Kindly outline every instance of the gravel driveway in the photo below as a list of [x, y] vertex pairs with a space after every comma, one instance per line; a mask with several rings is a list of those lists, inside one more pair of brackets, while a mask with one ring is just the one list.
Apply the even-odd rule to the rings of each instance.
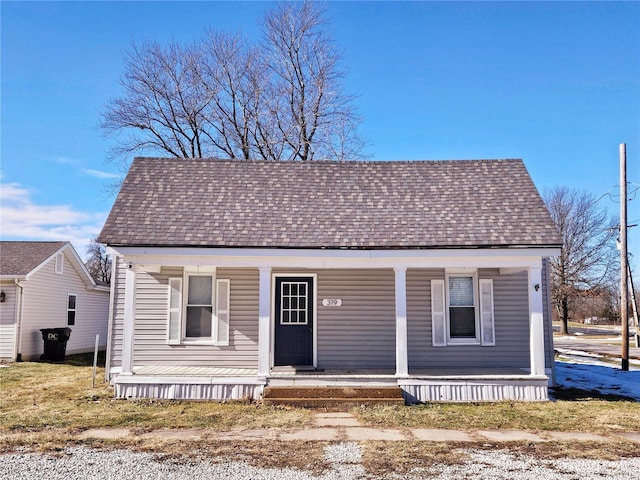
[[[381, 478], [367, 475], [361, 464], [361, 451], [357, 443], [339, 443], [325, 447], [325, 455], [332, 468], [319, 476], [297, 470], [259, 468], [240, 462], [226, 462], [214, 463], [209, 460], [193, 458], [165, 459], [160, 454], [136, 453], [126, 450], [102, 451], [79, 447], [68, 448], [60, 454], [54, 455], [12, 453], [0, 456], [0, 477], [15, 480], [29, 480], [42, 479], [51, 480], [120, 479], [125, 478], [129, 480], [144, 479], [190, 480], [199, 479], [332, 480], [346, 480]], [[390, 474], [383, 478], [392, 479], [402, 478], [425, 479], [454, 479], [467, 478], [493, 480], [513, 479], [526, 480], [560, 479], [565, 480], [585, 479], [640, 480], [640, 457], [615, 461], [593, 460], [543, 460], [519, 454], [515, 455], [499, 450], [490, 452], [470, 450], [468, 460], [464, 465], [441, 465], [415, 472], [413, 476]]]

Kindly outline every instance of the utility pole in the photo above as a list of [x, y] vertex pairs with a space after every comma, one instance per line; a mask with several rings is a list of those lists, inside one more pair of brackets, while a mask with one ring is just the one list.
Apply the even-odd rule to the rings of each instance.
[[636, 296], [635, 291], [631, 269], [629, 265], [628, 266], [629, 291], [631, 296], [631, 302], [633, 313], [635, 329], [635, 347], [640, 347], [640, 338], [639, 315]]
[[621, 266], [621, 281], [620, 285], [621, 291], [621, 311], [622, 341], [621, 370], [625, 371], [629, 371], [629, 349], [628, 326], [628, 278], [627, 235], [627, 192], [626, 169], [626, 143], [620, 144], [620, 244]]

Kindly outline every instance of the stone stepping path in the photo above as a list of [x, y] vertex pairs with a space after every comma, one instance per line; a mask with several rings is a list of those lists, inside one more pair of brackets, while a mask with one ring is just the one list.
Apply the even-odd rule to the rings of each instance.
[[408, 441], [412, 440], [438, 442], [492, 442], [496, 443], [513, 442], [586, 441], [606, 442], [614, 438], [621, 438], [640, 443], [640, 433], [630, 432], [607, 436], [575, 432], [546, 432], [536, 433], [520, 430], [485, 430], [470, 432], [456, 430], [419, 428], [405, 429], [374, 428], [363, 426], [353, 415], [343, 412], [330, 412], [314, 414], [314, 427], [300, 430], [258, 429], [234, 429], [223, 431], [217, 431], [209, 429], [162, 429], [149, 432], [137, 436], [127, 429], [96, 429], [84, 431], [77, 436], [78, 439], [114, 439], [133, 438], [187, 441], [206, 440], [237, 441], [264, 440], [303, 441]]

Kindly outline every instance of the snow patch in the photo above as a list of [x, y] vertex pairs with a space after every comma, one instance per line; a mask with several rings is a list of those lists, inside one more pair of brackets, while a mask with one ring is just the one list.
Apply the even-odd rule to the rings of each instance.
[[559, 361], [556, 361], [556, 381], [559, 387], [566, 388], [574, 388], [591, 391], [597, 391], [603, 394], [608, 394], [624, 396], [640, 402], [640, 370], [621, 371], [620, 369], [609, 366], [588, 364], [578, 364]]

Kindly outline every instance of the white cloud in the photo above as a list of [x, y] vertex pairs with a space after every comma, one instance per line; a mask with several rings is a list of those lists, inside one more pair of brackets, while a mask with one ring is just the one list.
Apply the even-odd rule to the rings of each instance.
[[53, 162], [60, 165], [69, 165], [78, 169], [84, 174], [90, 176], [97, 178], [104, 179], [115, 179], [123, 177], [121, 174], [112, 173], [94, 169], [86, 168], [83, 167], [83, 161], [78, 159], [73, 158], [66, 156], [59, 155], [57, 156], [52, 156], [46, 157], [48, 161]]
[[60, 164], [78, 165], [82, 163], [79, 160], [64, 156], [52, 156], [47, 158], [49, 160], [59, 164]]
[[3, 240], [34, 240], [71, 241], [81, 258], [86, 256], [86, 249], [91, 239], [99, 233], [106, 217], [106, 213], [99, 213], [81, 212], [68, 205], [38, 205], [31, 200], [31, 192], [21, 184], [15, 183], [0, 184], [0, 234]]
[[121, 178], [121, 175], [92, 169], [82, 169], [82, 172], [86, 174], [97, 178], [106, 179], [112, 179]]

